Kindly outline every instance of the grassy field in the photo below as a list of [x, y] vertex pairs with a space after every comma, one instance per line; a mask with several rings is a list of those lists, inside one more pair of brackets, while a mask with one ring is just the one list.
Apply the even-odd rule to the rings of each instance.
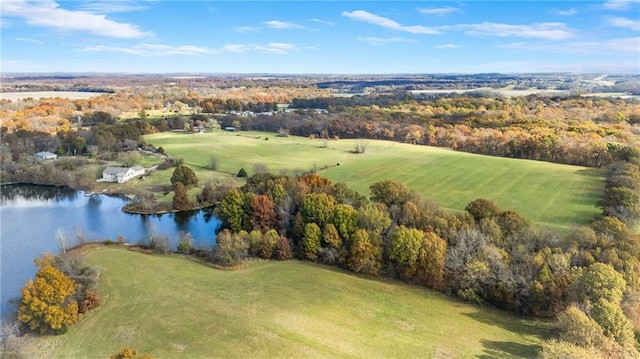
[[6, 92], [0, 93], [0, 99], [15, 101], [19, 101], [26, 98], [30, 97], [34, 99], [51, 98], [55, 98], [57, 97], [71, 99], [73, 100], [78, 99], [88, 99], [102, 95], [105, 93], [97, 92], [88, 92], [66, 91], [37, 91], [35, 92]]
[[[285, 172], [291, 174], [328, 167], [320, 173], [336, 182], [344, 182], [364, 195], [369, 196], [369, 186], [374, 182], [390, 179], [405, 183], [426, 198], [434, 201], [443, 208], [454, 211], [462, 211], [467, 203], [478, 198], [487, 198], [498, 204], [502, 209], [516, 211], [537, 224], [565, 230], [576, 224], [585, 225], [601, 212], [597, 205], [604, 189], [604, 178], [593, 169], [543, 162], [476, 155], [439, 148], [373, 140], [340, 140], [336, 141], [291, 137], [282, 138], [270, 133], [244, 132], [237, 133], [224, 132], [195, 135], [164, 133], [145, 136], [147, 142], [164, 148], [170, 155], [184, 158], [186, 164], [192, 167], [203, 184], [206, 179], [231, 180], [242, 166], [252, 175], [254, 166], [263, 165], [275, 173]], [[359, 143], [367, 144], [365, 154], [352, 154], [352, 149]], [[219, 163], [218, 171], [207, 170], [214, 155]], [[167, 184], [170, 173], [164, 174], [158, 173], [150, 177], [162, 178]]]
[[102, 306], [83, 318], [64, 335], [46, 338], [49, 358], [106, 358], [126, 346], [159, 358], [275, 358], [341, 357], [358, 358], [469, 358], [476, 357], [497, 358], [534, 357], [543, 338], [550, 333], [546, 324], [517, 318], [508, 313], [457, 302], [439, 293], [398, 283], [367, 279], [336, 269], [298, 261], [277, 262], [264, 261], [250, 262], [246, 268], [234, 271], [221, 271], [179, 256], [154, 256], [114, 247], [97, 247], [88, 251], [89, 262], [101, 270], [101, 290], [105, 300]]

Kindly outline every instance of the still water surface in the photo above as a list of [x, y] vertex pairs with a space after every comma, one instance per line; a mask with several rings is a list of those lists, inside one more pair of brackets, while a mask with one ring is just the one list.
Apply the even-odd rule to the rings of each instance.
[[175, 246], [179, 231], [189, 232], [193, 237], [195, 247], [211, 247], [215, 242], [215, 233], [221, 223], [213, 215], [211, 209], [182, 214], [142, 215], [127, 214], [120, 209], [127, 203], [124, 199], [104, 195], [87, 197], [84, 192], [63, 188], [44, 186], [20, 185], [1, 185], [0, 190], [0, 317], [3, 322], [9, 319], [15, 310], [10, 301], [20, 297], [20, 289], [28, 279], [32, 279], [36, 271], [33, 260], [46, 252], [57, 254], [61, 248], [57, 238], [57, 233], [65, 233], [69, 247], [77, 244], [75, 231], [80, 231], [88, 241], [116, 240], [118, 235], [122, 235], [128, 243], [136, 244], [148, 239], [150, 233], [168, 236]]

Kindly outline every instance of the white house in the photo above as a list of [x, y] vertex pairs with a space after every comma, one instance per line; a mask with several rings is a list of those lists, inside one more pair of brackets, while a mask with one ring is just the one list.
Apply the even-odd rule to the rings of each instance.
[[46, 151], [42, 151], [35, 154], [35, 158], [38, 160], [42, 161], [52, 159], [57, 159], [57, 154]]
[[103, 172], [103, 176], [102, 180], [110, 182], [124, 183], [130, 179], [145, 174], [145, 169], [141, 166], [135, 166], [133, 167], [106, 167]]

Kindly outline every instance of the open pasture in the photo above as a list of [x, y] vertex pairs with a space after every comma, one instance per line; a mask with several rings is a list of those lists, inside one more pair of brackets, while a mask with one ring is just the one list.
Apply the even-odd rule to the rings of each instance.
[[32, 98], [37, 100], [44, 98], [64, 98], [73, 100], [80, 99], [88, 99], [96, 97], [105, 93], [101, 92], [89, 92], [67, 91], [37, 91], [35, 92], [6, 92], [0, 93], [0, 99], [6, 100], [17, 101], [28, 98]]
[[[221, 132], [196, 135], [177, 133], [162, 133], [145, 136], [146, 141], [158, 147], [162, 146], [171, 156], [182, 157], [196, 172], [199, 178], [216, 173], [231, 178], [242, 166], [252, 175], [256, 165], [266, 167], [272, 172], [294, 174], [314, 169], [336, 182], [344, 182], [365, 196], [370, 196], [369, 187], [374, 182], [390, 179], [401, 182], [420, 193], [423, 198], [432, 200], [445, 209], [462, 212], [466, 204], [477, 198], [491, 199], [504, 210], [513, 210], [540, 225], [565, 229], [577, 224], [586, 225], [601, 212], [597, 205], [604, 188], [604, 179], [595, 169], [536, 161], [493, 157], [458, 152], [447, 149], [398, 143], [389, 141], [344, 139], [336, 141], [298, 137], [276, 137], [273, 133], [243, 132]], [[218, 159], [218, 170], [214, 172], [208, 169], [213, 156]], [[363, 154], [352, 153], [357, 144], [363, 144], [367, 147]]]
[[154, 256], [113, 247], [99, 247], [88, 250], [89, 263], [101, 270], [100, 287], [105, 303], [77, 323], [64, 335], [46, 338], [51, 352], [46, 355], [53, 358], [106, 358], [125, 347], [160, 358], [294, 358], [335, 357], [366, 358], [409, 358], [534, 357], [542, 340], [550, 332], [544, 323], [518, 318], [506, 312], [461, 303], [436, 292], [395, 282], [372, 280], [333, 268], [305, 262], [253, 261], [242, 269], [231, 271], [217, 270], [180, 256]]

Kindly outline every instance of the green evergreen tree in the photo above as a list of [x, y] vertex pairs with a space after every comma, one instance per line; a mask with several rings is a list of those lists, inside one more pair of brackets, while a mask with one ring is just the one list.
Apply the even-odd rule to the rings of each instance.
[[184, 165], [179, 165], [174, 171], [171, 177], [170, 181], [174, 186], [177, 182], [181, 182], [185, 187], [193, 186], [197, 186], [198, 182], [198, 179], [192, 169]]
[[175, 188], [172, 203], [173, 208], [178, 211], [184, 211], [191, 210], [195, 207], [193, 203], [188, 197], [185, 185], [181, 182], [175, 183]]

